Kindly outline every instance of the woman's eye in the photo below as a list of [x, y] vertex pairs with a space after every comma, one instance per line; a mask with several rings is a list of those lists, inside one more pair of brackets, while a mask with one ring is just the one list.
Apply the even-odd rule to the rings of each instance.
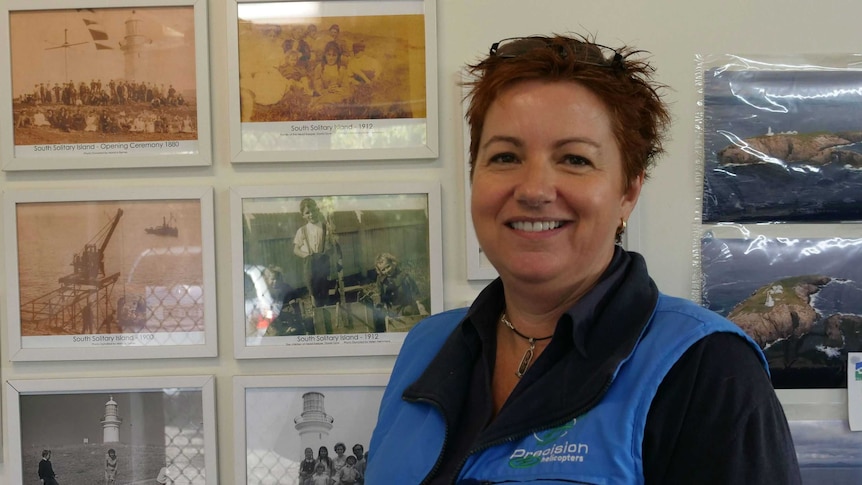
[[490, 159], [490, 163], [502, 163], [506, 164], [511, 163], [516, 163], [518, 160], [514, 154], [510, 153], [502, 153], [494, 155]]
[[573, 166], [589, 166], [593, 163], [588, 159], [584, 157], [576, 155], [567, 155], [562, 158], [563, 163]]

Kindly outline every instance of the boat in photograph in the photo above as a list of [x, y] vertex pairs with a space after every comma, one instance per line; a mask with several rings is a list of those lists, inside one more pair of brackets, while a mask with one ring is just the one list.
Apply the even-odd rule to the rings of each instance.
[[178, 229], [173, 215], [171, 215], [170, 219], [163, 217], [163, 222], [161, 225], [150, 227], [145, 228], [145, 232], [148, 234], [152, 234], [161, 236], [165, 236], [178, 237]]

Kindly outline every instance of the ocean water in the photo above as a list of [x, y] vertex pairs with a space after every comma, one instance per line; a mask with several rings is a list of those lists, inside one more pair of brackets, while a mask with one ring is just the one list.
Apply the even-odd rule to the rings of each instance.
[[859, 485], [862, 481], [862, 464], [858, 466], [813, 467], [801, 467], [802, 484], [806, 485]]

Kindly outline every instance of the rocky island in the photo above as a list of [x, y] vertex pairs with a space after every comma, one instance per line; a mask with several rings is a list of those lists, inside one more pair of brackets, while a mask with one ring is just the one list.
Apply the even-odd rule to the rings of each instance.
[[789, 164], [802, 163], [813, 165], [824, 165], [830, 163], [837, 163], [857, 168], [862, 168], [862, 153], [845, 148], [850, 144], [862, 141], [862, 131], [848, 131], [835, 133], [807, 133], [803, 134], [789, 133], [770, 134], [743, 139], [718, 151], [718, 162], [723, 165], [735, 164], [742, 165], [768, 162], [772, 158]]
[[727, 318], [739, 326], [763, 348], [777, 341], [793, 337], [801, 337], [810, 331], [818, 319], [817, 311], [810, 305], [811, 297], [833, 279], [822, 275], [805, 275], [787, 278], [766, 285], [758, 289], [731, 310]]

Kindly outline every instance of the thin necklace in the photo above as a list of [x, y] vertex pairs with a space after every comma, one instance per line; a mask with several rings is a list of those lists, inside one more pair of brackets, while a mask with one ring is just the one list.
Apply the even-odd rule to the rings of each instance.
[[549, 339], [553, 337], [553, 334], [542, 338], [537, 338], [529, 337], [519, 332], [507, 318], [506, 313], [503, 312], [500, 317], [501, 321], [519, 337], [528, 341], [529, 347], [525, 352], [521, 360], [515, 375], [520, 379], [524, 375], [534, 356], [535, 342]]

